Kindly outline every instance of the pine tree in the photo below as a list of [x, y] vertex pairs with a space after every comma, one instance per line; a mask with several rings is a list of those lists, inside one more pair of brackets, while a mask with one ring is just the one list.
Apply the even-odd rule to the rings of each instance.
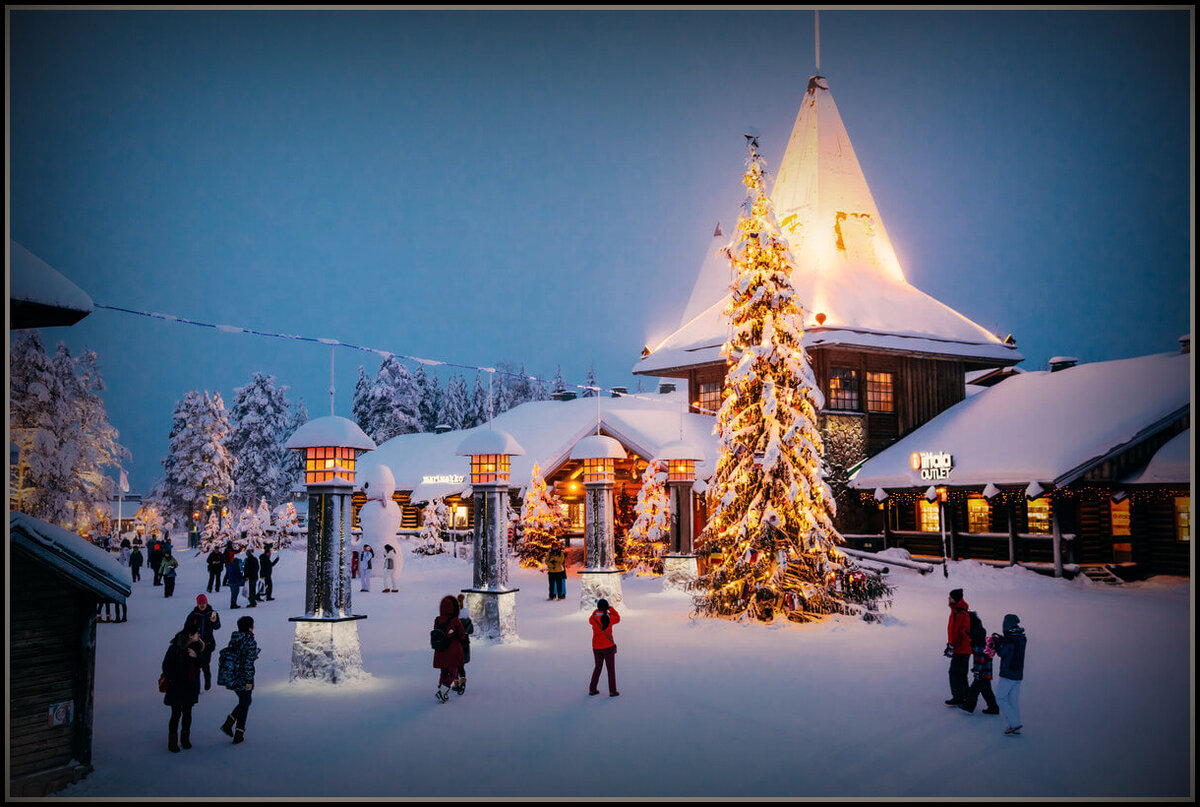
[[[286, 485], [286, 494], [290, 495], [294, 488], [302, 484], [304, 479], [305, 461], [304, 452], [296, 450], [289, 450], [285, 448], [282, 464], [283, 479]], [[291, 409], [285, 429], [284, 445], [287, 439], [309, 420], [307, 408], [301, 398]]]
[[289, 492], [292, 480], [287, 477], [286, 468], [288, 451], [284, 448], [292, 413], [286, 397], [287, 387], [277, 387], [274, 377], [255, 373], [249, 383], [235, 390], [235, 399], [230, 415], [231, 431], [227, 442], [234, 459], [232, 504], [239, 508], [254, 506], [263, 497], [273, 504], [281, 503]]
[[477, 372], [474, 386], [472, 390], [467, 411], [467, 415], [464, 422], [464, 428], [469, 428], [489, 422], [489, 394], [480, 373]]
[[435, 374], [427, 372], [424, 365], [420, 365], [414, 375], [414, 381], [419, 393], [419, 418], [422, 432], [432, 432], [436, 429], [444, 393]]
[[561, 365], [559, 365], [556, 370], [552, 386], [552, 395], [559, 396], [565, 392], [565, 382], [562, 374]]
[[534, 462], [530, 484], [525, 494], [520, 513], [521, 537], [515, 548], [521, 567], [531, 568], [541, 566], [552, 543], [556, 541], [564, 530], [565, 522], [560, 502], [549, 489], [541, 474], [538, 464]]
[[651, 461], [644, 471], [635, 509], [636, 518], [628, 533], [625, 549], [625, 564], [627, 568], [659, 575], [663, 574], [663, 559], [670, 534], [671, 518], [669, 500], [665, 485], [667, 474], [661, 463]]
[[431, 555], [446, 553], [443, 537], [449, 525], [449, 514], [443, 499], [439, 498], [430, 501], [422, 511], [422, 525], [420, 533], [420, 544], [412, 550], [417, 554]]
[[299, 523], [298, 514], [293, 502], [289, 501], [276, 508], [275, 514], [276, 534], [275, 548], [282, 549], [290, 546]]
[[215, 549], [219, 550], [223, 548], [224, 544], [221, 538], [220, 520], [216, 508], [209, 512], [209, 517], [204, 527], [201, 532], [201, 541], [200, 548], [202, 553], [209, 553]]
[[366, 433], [379, 445], [401, 434], [420, 432], [419, 391], [412, 375], [397, 357], [389, 355], [382, 362], [369, 393], [370, 430]]
[[594, 363], [590, 365], [584, 381], [584, 386], [589, 389], [586, 389], [582, 392], [581, 397], [593, 397], [598, 394], [596, 390], [590, 388], [597, 386], [595, 372]]
[[358, 373], [352, 399], [352, 415], [355, 422], [366, 434], [370, 434], [373, 427], [371, 411], [371, 397], [372, 381], [363, 366], [359, 364]]
[[730, 335], [721, 351], [728, 365], [717, 426], [720, 454], [709, 492], [709, 521], [702, 535], [702, 551], [720, 558], [697, 582], [696, 608], [700, 614], [772, 620], [778, 613], [803, 623], [834, 612], [873, 615], [877, 600], [890, 598], [891, 589], [878, 575], [857, 569], [836, 547], [842, 540], [833, 525], [834, 505], [831, 493], [821, 477], [822, 445], [816, 415], [824, 402], [802, 345], [802, 310], [791, 283], [793, 260], [781, 235], [764, 181], [764, 165], [751, 138], [744, 182], [748, 190], [744, 210], [726, 254], [736, 271], [725, 316], [731, 321]]
[[452, 430], [460, 430], [467, 427], [468, 410], [470, 405], [469, 397], [465, 382], [460, 374], [455, 373], [448, 381], [441, 399], [441, 406], [437, 420], [439, 425], [449, 426]]
[[230, 425], [220, 393], [192, 391], [185, 395], [173, 412], [173, 425], [169, 438], [168, 455], [163, 461], [165, 474], [149, 498], [162, 504], [167, 515], [185, 514], [204, 509], [211, 496], [214, 502], [227, 502], [232, 493], [235, 461], [226, 444], [230, 431]]

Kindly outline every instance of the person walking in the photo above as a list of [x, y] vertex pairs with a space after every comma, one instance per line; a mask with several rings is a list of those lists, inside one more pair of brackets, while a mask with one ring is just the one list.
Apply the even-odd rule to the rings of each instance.
[[619, 613], [611, 607], [606, 599], [601, 598], [589, 619], [593, 631], [592, 646], [595, 663], [588, 690], [588, 695], [597, 695], [602, 666], [607, 666], [607, 678], [610, 697], [620, 696], [616, 688], [615, 667], [616, 646], [612, 636], [612, 626], [620, 622]]
[[214, 631], [221, 628], [219, 614], [210, 605], [205, 594], [199, 594], [196, 599], [196, 605], [189, 615], [189, 619], [195, 618], [199, 621], [201, 630], [201, 639], [203, 643], [203, 651], [200, 661], [200, 666], [203, 673], [204, 689], [208, 691], [211, 687], [211, 658], [216, 649]]
[[254, 554], [251, 546], [247, 545], [245, 552], [245, 558], [243, 564], [243, 574], [247, 588], [247, 592], [248, 600], [247, 607], [256, 607], [258, 601], [257, 590], [260, 566], [258, 559]]
[[118, 561], [123, 566], [129, 566], [131, 554], [131, 545], [128, 539], [123, 539], [120, 544], [120, 548], [118, 554]]
[[374, 550], [369, 543], [364, 546], [360, 562], [361, 582], [362, 580], [361, 591], [366, 592], [370, 590], [370, 584], [373, 567]]
[[200, 635], [199, 620], [189, 617], [183, 630], [177, 633], [171, 642], [162, 661], [162, 677], [159, 684], [165, 683], [164, 704], [171, 707], [168, 738], [168, 750], [174, 753], [191, 748], [190, 733], [192, 718], [192, 708], [199, 700], [199, 660], [203, 647]]
[[969, 713], [973, 713], [981, 694], [987, 705], [982, 714], [991, 715], [1000, 714], [991, 683], [993, 672], [992, 658], [994, 654], [992, 643], [980, 619], [975, 611], [970, 611], [970, 636], [972, 655], [972, 682], [966, 694], [964, 703], [959, 707]]
[[237, 620], [237, 630], [232, 634], [228, 645], [221, 651], [218, 674], [218, 684], [234, 692], [239, 701], [220, 728], [222, 732], [232, 737], [235, 745], [243, 742], [253, 687], [255, 671], [254, 663], [261, 652], [254, 638], [254, 621], [252, 617], [243, 616]]
[[132, 581], [136, 582], [140, 580], [140, 574], [143, 563], [143, 555], [140, 543], [135, 543], [129, 557], [129, 563]]
[[555, 538], [547, 553], [546, 558], [549, 592], [548, 600], [565, 599], [565, 582], [566, 578], [565, 553], [559, 541]]
[[1027, 639], [1016, 614], [1007, 614], [1003, 620], [1003, 635], [993, 634], [991, 638], [996, 653], [1000, 658], [1000, 667], [996, 690], [997, 701], [1006, 723], [1004, 734], [1008, 736], [1019, 736], [1022, 726], [1019, 705], [1019, 698], [1026, 652]]
[[948, 706], [958, 706], [965, 702], [968, 688], [967, 675], [971, 658], [969, 607], [964, 597], [962, 588], [951, 591], [948, 597], [948, 603], [950, 611], [947, 629], [948, 640], [944, 653], [951, 661], [949, 669], [949, 683], [952, 697], [944, 702]]
[[462, 641], [465, 636], [465, 629], [459, 618], [459, 602], [453, 595], [445, 595], [439, 603], [439, 614], [434, 621], [434, 631], [441, 631], [444, 637], [444, 644], [434, 646], [433, 667], [439, 669], [439, 684], [435, 696], [439, 703], [445, 703], [449, 698], [449, 693], [462, 670], [465, 674], [463, 663], [464, 654]]
[[164, 589], [164, 598], [168, 598], [172, 596], [174, 591], [176, 579], [176, 571], [179, 565], [177, 560], [173, 556], [171, 546], [166, 543], [164, 551], [163, 557], [159, 567], [159, 573]]
[[164, 543], [160, 538], [156, 537], [151, 540], [149, 545], [148, 558], [149, 571], [153, 574], [153, 586], [158, 586], [162, 585], [162, 581], [160, 569], [164, 553]]
[[398, 590], [396, 580], [396, 576], [403, 563], [402, 559], [391, 544], [385, 544], [384, 572], [383, 581], [384, 588], [381, 590], [384, 592], [396, 593]]
[[227, 541], [226, 545], [223, 551], [224, 567], [225, 565], [224, 584], [230, 586], [229, 579], [229, 567], [237, 559], [237, 551], [232, 541]]
[[278, 557], [272, 557], [272, 544], [266, 544], [259, 558], [260, 568], [260, 577], [263, 582], [264, 590], [264, 599], [269, 601], [274, 600], [273, 595], [273, 590], [272, 571], [274, 567], [279, 561]]
[[242, 585], [244, 581], [242, 571], [242, 563], [235, 552], [229, 561], [226, 567], [226, 584], [230, 591], [230, 609], [239, 609], [238, 600], [238, 596]]
[[206, 558], [206, 565], [209, 576], [206, 591], [209, 593], [219, 592], [221, 585], [221, 578], [225, 568], [224, 554], [214, 546]]

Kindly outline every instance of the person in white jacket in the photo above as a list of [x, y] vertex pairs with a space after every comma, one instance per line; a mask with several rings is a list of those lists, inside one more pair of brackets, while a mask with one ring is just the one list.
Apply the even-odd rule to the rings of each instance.
[[374, 553], [370, 544], [365, 544], [360, 559], [360, 576], [362, 584], [361, 591], [366, 592], [370, 590], [370, 582], [373, 569], [373, 562]]
[[385, 544], [385, 556], [383, 560], [384, 575], [383, 576], [383, 592], [387, 592], [394, 593], [398, 592], [396, 581], [396, 576], [403, 566], [403, 560], [391, 544]]

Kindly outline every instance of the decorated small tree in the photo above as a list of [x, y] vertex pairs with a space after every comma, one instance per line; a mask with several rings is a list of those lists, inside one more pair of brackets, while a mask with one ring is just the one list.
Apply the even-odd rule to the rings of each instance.
[[275, 512], [276, 534], [276, 548], [281, 549], [290, 546], [298, 526], [298, 515], [294, 503], [289, 501], [276, 508]]
[[530, 483], [522, 503], [520, 518], [522, 537], [516, 548], [521, 568], [532, 568], [541, 566], [552, 543], [558, 540], [565, 526], [560, 502], [549, 489], [541, 475], [539, 465], [534, 463]]
[[635, 509], [636, 518], [628, 533], [625, 550], [625, 564], [628, 569], [660, 576], [663, 572], [663, 556], [670, 533], [671, 518], [669, 501], [665, 485], [667, 474], [660, 462], [650, 462], [644, 471]]
[[207, 553], [213, 551], [213, 549], [223, 549], [224, 545], [221, 534], [220, 521], [217, 512], [214, 510], [210, 512], [209, 517], [205, 525], [201, 531], [201, 543], [200, 548], [202, 552]]
[[415, 553], [427, 555], [441, 554], [447, 552], [444, 543], [443, 536], [449, 525], [448, 511], [442, 498], [431, 500], [422, 511], [422, 518], [423, 522], [420, 533], [420, 543], [413, 549]]
[[730, 321], [730, 334], [721, 351], [728, 364], [717, 425], [720, 452], [709, 492], [709, 520], [701, 537], [702, 551], [716, 560], [696, 583], [695, 606], [699, 614], [770, 621], [779, 614], [803, 623], [837, 612], [874, 617], [878, 602], [890, 600], [891, 589], [879, 575], [855, 567], [836, 547], [843, 541], [832, 523], [836, 504], [822, 476], [822, 442], [816, 419], [823, 400], [802, 345], [802, 309], [791, 282], [793, 259], [779, 229], [764, 180], [764, 166], [754, 138], [749, 137], [748, 167], [743, 180], [748, 192], [743, 212], [726, 254], [735, 271], [725, 315]]
[[135, 518], [142, 524], [144, 535], [149, 538], [162, 535], [166, 528], [165, 522], [158, 509], [153, 506], [144, 506], [136, 513]]

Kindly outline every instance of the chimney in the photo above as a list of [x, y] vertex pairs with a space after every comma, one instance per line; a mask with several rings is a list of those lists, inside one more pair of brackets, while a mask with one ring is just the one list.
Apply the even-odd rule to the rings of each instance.
[[575, 400], [577, 396], [577, 393], [573, 391], [563, 391], [561, 394], [561, 399], [559, 400], [568, 401]]
[[675, 392], [677, 386], [672, 382], [660, 382], [658, 390], [659, 394], [666, 394]]
[[611, 391], [611, 398], [618, 398], [624, 395], [628, 394], [628, 388], [625, 386], [614, 386]]
[[1190, 333], [1179, 337], [1180, 351], [1182, 354], [1186, 354], [1190, 353]]
[[434, 430], [436, 434], [441, 434], [447, 432], [452, 431], [452, 429], [449, 425], [445, 424], [437, 424]]
[[1055, 356], [1048, 360], [1050, 372], [1056, 372], [1073, 367], [1078, 363], [1078, 358], [1067, 356]]

